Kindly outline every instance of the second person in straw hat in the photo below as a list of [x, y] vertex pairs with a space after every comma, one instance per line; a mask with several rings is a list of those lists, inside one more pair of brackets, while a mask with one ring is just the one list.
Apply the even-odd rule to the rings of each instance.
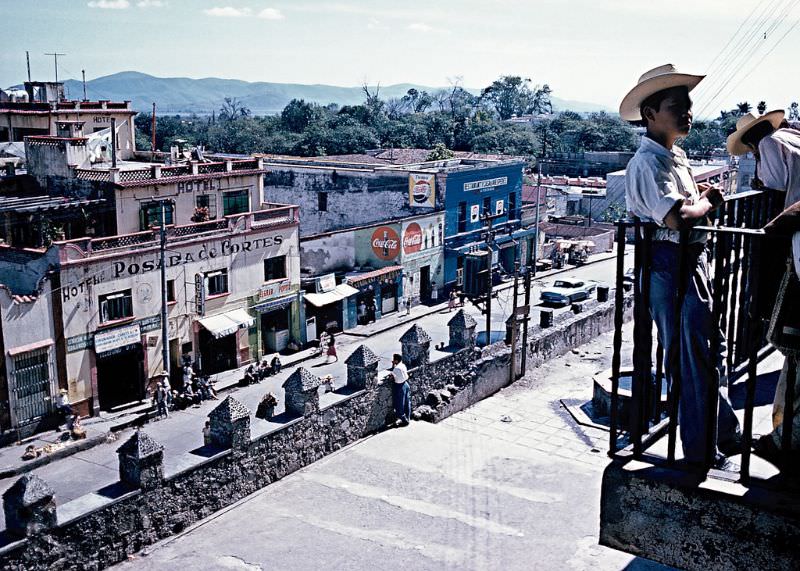
[[[725, 456], [736, 452], [740, 445], [739, 424], [721, 384], [723, 356], [712, 352], [711, 339], [717, 333], [724, 339], [713, 316], [711, 285], [705, 252], [706, 232], [690, 231], [688, 251], [688, 274], [683, 284], [679, 284], [680, 232], [705, 221], [708, 214], [722, 204], [723, 198], [718, 187], [696, 184], [686, 154], [676, 144], [677, 139], [688, 135], [692, 125], [692, 102], [689, 93], [705, 76], [680, 73], [671, 63], [645, 72], [619, 105], [622, 119], [642, 123], [648, 129], [626, 170], [626, 203], [630, 213], [645, 222], [655, 223], [650, 280], [650, 310], [657, 327], [659, 339], [665, 350], [667, 375], [674, 380], [680, 379], [679, 412], [680, 435], [685, 461], [700, 467], [730, 467]], [[706, 425], [717, 426], [715, 422], [707, 423], [710, 393], [717, 400], [719, 413], [718, 432], [713, 440], [714, 448], [707, 451], [705, 433]], [[680, 330], [675, 329], [676, 291], [686, 290], [680, 309]]]
[[[773, 110], [759, 117], [749, 112], [737, 121], [736, 130], [727, 138], [727, 149], [733, 155], [743, 155], [751, 151], [757, 160], [757, 174], [763, 186], [769, 189], [786, 192], [784, 213], [764, 229], [768, 231], [779, 228], [777, 239], [791, 241], [791, 261], [787, 268], [770, 322], [769, 339], [786, 357], [776, 390], [773, 408], [773, 431], [754, 442], [754, 449], [756, 453], [775, 463], [782, 469], [800, 469], [798, 454], [800, 450], [800, 374], [797, 367], [800, 354], [800, 336], [796, 333], [800, 327], [792, 307], [797, 305], [798, 279], [800, 275], [800, 222], [797, 215], [797, 205], [800, 201], [800, 131], [786, 126], [783, 110]], [[783, 436], [784, 415], [788, 405], [793, 412], [789, 449], [783, 449]], [[787, 382], [793, 384], [794, 402], [786, 403]], [[795, 360], [795, 374], [789, 379], [789, 360]], [[779, 247], [774, 249], [784, 251]]]

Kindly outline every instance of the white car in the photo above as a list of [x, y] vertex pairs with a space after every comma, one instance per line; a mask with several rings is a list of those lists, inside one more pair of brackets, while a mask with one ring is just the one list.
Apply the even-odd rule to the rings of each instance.
[[552, 286], [545, 288], [541, 291], [540, 298], [544, 303], [552, 304], [565, 305], [578, 301], [588, 299], [595, 290], [597, 286], [597, 282], [589, 280], [580, 280], [572, 278], [555, 280]]

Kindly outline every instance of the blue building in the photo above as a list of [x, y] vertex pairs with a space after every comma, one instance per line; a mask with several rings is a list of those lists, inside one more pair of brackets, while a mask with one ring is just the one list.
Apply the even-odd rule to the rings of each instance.
[[447, 169], [445, 184], [445, 287], [449, 289], [462, 286], [462, 271], [465, 255], [476, 249], [486, 249], [485, 223], [482, 218], [485, 214], [502, 215], [493, 221], [494, 239], [493, 267], [499, 266], [508, 273], [513, 272], [515, 256], [525, 261], [530, 239], [535, 232], [534, 228], [521, 228], [522, 187], [524, 162], [515, 160], [504, 160], [491, 165], [486, 162], [463, 169]]

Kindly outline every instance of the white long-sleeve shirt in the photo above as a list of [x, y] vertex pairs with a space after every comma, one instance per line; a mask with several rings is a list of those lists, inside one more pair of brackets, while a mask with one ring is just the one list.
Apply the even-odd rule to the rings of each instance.
[[[763, 184], [768, 188], [785, 191], [786, 195], [784, 208], [788, 207], [800, 200], [800, 130], [787, 128], [777, 130], [760, 141], [759, 146], [760, 160], [758, 166], [758, 175]], [[800, 277], [800, 232], [793, 234], [792, 243], [792, 254], [795, 270]]]
[[[639, 149], [626, 167], [626, 203], [628, 211], [645, 222], [654, 222], [660, 226], [653, 239], [678, 243], [680, 239], [680, 233], [665, 227], [664, 219], [679, 200], [696, 201], [701, 197], [692, 174], [687, 157], [683, 150], [676, 146], [668, 149], [646, 136], [642, 138]], [[707, 235], [703, 232], [693, 231], [690, 235], [690, 242], [704, 242]]]
[[409, 377], [406, 365], [402, 362], [393, 366], [391, 370], [393, 377], [394, 383], [398, 384], [402, 384], [406, 382]]

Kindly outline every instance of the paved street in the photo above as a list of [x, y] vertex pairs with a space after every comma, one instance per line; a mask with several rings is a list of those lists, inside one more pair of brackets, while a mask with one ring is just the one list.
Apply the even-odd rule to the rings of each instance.
[[[31, 472], [48, 481], [55, 490], [60, 516], [71, 513], [69, 502], [118, 480], [118, 461], [116, 450], [132, 433], [132, 428], [117, 433], [117, 440], [106, 443], [38, 468]], [[206, 401], [201, 406], [171, 413], [170, 419], [151, 422], [146, 427], [147, 433], [165, 446], [165, 473], [170, 474], [180, 469], [186, 460], [186, 453], [202, 445], [201, 431], [209, 413], [218, 403], [214, 401]], [[346, 383], [346, 367], [343, 360], [360, 344], [366, 344], [389, 365], [392, 353], [400, 351], [399, 337], [411, 324], [407, 324], [366, 337], [370, 330], [386, 326], [387, 320], [398, 320], [394, 315], [376, 324], [357, 330], [357, 334], [345, 333], [336, 337], [340, 358], [338, 363], [321, 366], [322, 358], [301, 364], [318, 375], [333, 374], [337, 387]], [[276, 413], [283, 410], [283, 392], [281, 385], [295, 368], [289, 366], [279, 374], [257, 385], [234, 389], [232, 394], [254, 412], [260, 399], [268, 391], [275, 393], [280, 401]], [[445, 309], [415, 320], [433, 337], [431, 356], [433, 360], [450, 354], [436, 351], [433, 346], [441, 342], [447, 343], [449, 332], [446, 324], [450, 317]], [[614, 279], [614, 260], [610, 259], [560, 274], [608, 282]], [[511, 289], [503, 289], [499, 293], [493, 317], [493, 330], [502, 330], [511, 308]], [[276, 424], [253, 419], [253, 431], [257, 434], [276, 428]], [[484, 319], [477, 308], [467, 304], [466, 310], [476, 317], [479, 331], [483, 329]], [[25, 447], [17, 446], [3, 451], [5, 455], [19, 457]], [[12, 485], [17, 477], [0, 480], [0, 494]], [[325, 393], [321, 398], [322, 405], [341, 397]], [[412, 316], [430, 309], [422, 306], [412, 309]], [[538, 299], [538, 286], [532, 293], [532, 299]], [[556, 311], [568, 311], [567, 307]], [[550, 284], [551, 278], [543, 281]]]
[[435, 426], [420, 422], [368, 438], [274, 484], [119, 566], [123, 569], [146, 570], [182, 568], [205, 569], [279, 570], [404, 568], [409, 569], [488, 569], [657, 570], [665, 567], [598, 546], [600, 476], [606, 463], [607, 432], [577, 424], [561, 405], [561, 399], [583, 402], [591, 397], [591, 376], [610, 363], [610, 333], [532, 372], [516, 384]]

